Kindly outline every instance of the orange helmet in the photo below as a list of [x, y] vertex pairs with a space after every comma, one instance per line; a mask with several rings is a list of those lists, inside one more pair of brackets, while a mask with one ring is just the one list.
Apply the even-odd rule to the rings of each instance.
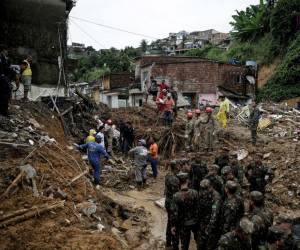
[[206, 113], [212, 113], [213, 111], [214, 110], [210, 107], [207, 107], [205, 110]]
[[195, 112], [195, 114], [200, 114], [201, 113], [200, 109], [196, 109]]
[[113, 123], [111, 119], [108, 119], [106, 123], [109, 125], [112, 125]]
[[193, 118], [193, 113], [192, 112], [188, 112], [187, 114], [187, 118]]

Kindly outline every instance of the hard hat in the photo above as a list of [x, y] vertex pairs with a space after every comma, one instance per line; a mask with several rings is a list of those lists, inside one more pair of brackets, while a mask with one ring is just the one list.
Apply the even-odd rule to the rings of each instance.
[[187, 115], [188, 118], [192, 118], [193, 117], [193, 113], [192, 112], [188, 112]]
[[168, 92], [167, 97], [171, 97], [172, 96], [170, 92], [169, 94]]
[[212, 113], [213, 111], [213, 109], [209, 107], [208, 106], [205, 110], [206, 113]]
[[167, 93], [167, 89], [166, 89], [161, 90], [165, 93], [166, 91]]
[[90, 129], [89, 134], [91, 136], [95, 135], [96, 134], [96, 130], [94, 129]]
[[252, 191], [250, 194], [250, 198], [252, 201], [256, 201], [259, 202], [263, 201], [264, 197], [264, 196], [261, 192], [257, 191]]
[[146, 140], [142, 139], [141, 138], [138, 142], [143, 146], [146, 146]]
[[226, 188], [229, 190], [233, 190], [231, 191], [237, 190], [238, 186], [236, 182], [232, 181], [227, 181], [225, 185], [225, 189]]
[[195, 114], [200, 114], [201, 112], [201, 110], [200, 109], [196, 109], [195, 112]]
[[113, 124], [111, 119], [108, 119], [106, 123], [109, 125], [112, 125]]

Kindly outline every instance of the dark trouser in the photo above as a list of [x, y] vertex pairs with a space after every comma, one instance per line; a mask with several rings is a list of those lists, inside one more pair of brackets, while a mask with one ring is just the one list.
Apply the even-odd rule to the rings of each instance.
[[5, 77], [1, 77], [0, 75], [0, 115], [4, 116], [8, 116], [8, 111], [9, 103], [11, 96], [11, 89], [10, 84], [7, 78]]
[[220, 236], [219, 230], [214, 231], [212, 234], [207, 235], [203, 229], [203, 231], [201, 230], [199, 234], [199, 249], [202, 250], [213, 250], [217, 249], [217, 246]]
[[181, 250], [187, 250], [189, 249], [191, 234], [191, 232], [193, 232], [195, 241], [196, 241], [197, 249], [199, 249], [199, 229], [198, 225], [195, 225], [191, 226], [183, 226], [180, 230]]
[[153, 156], [148, 156], [148, 161], [150, 162], [153, 174], [153, 177], [156, 178], [158, 174], [157, 165], [158, 165], [158, 161], [157, 159], [152, 157]]
[[251, 127], [251, 136], [252, 144], [255, 145], [257, 140], [257, 126], [255, 127]]
[[94, 171], [93, 175], [94, 179], [94, 184], [96, 185], [100, 184], [100, 176], [101, 172], [100, 167], [100, 163], [99, 161], [95, 161], [91, 160], [93, 161], [90, 160], [90, 162], [92, 166]]
[[164, 111], [164, 116], [163, 116], [166, 127], [167, 125], [171, 125], [172, 123], [172, 118], [173, 120], [172, 116], [172, 112], [170, 111]]
[[173, 246], [172, 247], [173, 250], [178, 250], [179, 248], [179, 234], [177, 230], [175, 235], [173, 235], [171, 231], [170, 214], [171, 212], [169, 208], [166, 208], [167, 213], [168, 217], [166, 233], [166, 246], [169, 247]]
[[122, 142], [121, 149], [122, 152], [126, 154], [127, 154], [130, 149], [132, 146], [132, 144], [128, 139], [124, 138]]

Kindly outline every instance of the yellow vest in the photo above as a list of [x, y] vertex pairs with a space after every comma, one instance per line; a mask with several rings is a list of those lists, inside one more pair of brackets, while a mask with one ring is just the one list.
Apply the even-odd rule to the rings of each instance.
[[25, 60], [23, 61], [27, 63], [27, 68], [23, 71], [22, 75], [25, 76], [32, 76], [32, 72], [30, 66], [30, 64]]

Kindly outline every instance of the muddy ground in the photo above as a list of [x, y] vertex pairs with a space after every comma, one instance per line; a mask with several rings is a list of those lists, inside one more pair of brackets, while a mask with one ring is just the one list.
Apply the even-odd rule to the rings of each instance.
[[[244, 167], [250, 162], [254, 154], [261, 153], [265, 156], [264, 163], [275, 171], [275, 177], [272, 182], [267, 188], [267, 206], [273, 210], [275, 217], [293, 217], [300, 216], [300, 153], [299, 142], [289, 138], [281, 138], [273, 137], [266, 133], [260, 134], [257, 147], [252, 147], [249, 138], [250, 134], [248, 129], [231, 120], [229, 127], [224, 131], [219, 131], [219, 140], [215, 143], [216, 150], [212, 153], [188, 153], [180, 151], [180, 147], [167, 158], [160, 161], [160, 173], [158, 179], [154, 181], [149, 170], [149, 187], [140, 192], [134, 188], [131, 171], [132, 165], [131, 161], [123, 156], [117, 155], [122, 161], [111, 164], [104, 162], [105, 166], [109, 165], [120, 172], [107, 171], [103, 175], [103, 185], [100, 190], [95, 190], [91, 182], [89, 173], [70, 184], [73, 178], [81, 174], [87, 167], [88, 163], [82, 159], [82, 155], [72, 147], [75, 138], [65, 136], [61, 123], [56, 114], [46, 106], [40, 103], [21, 104], [17, 103], [11, 110], [12, 115], [9, 121], [2, 122], [0, 130], [7, 132], [7, 138], [3, 135], [0, 141], [28, 144], [30, 138], [34, 141], [34, 145], [29, 147], [19, 147], [4, 145], [0, 145], [0, 194], [4, 193], [20, 172], [17, 167], [27, 163], [32, 165], [37, 171], [37, 188], [40, 196], [34, 198], [30, 182], [23, 178], [10, 191], [7, 196], [1, 197], [0, 210], [0, 230], [1, 234], [0, 243], [1, 249], [164, 249], [164, 244], [166, 221], [166, 214], [164, 210], [153, 203], [163, 197], [165, 169], [165, 161], [173, 158], [188, 157], [192, 158], [200, 157], [209, 164], [213, 163], [215, 156], [223, 152], [224, 148], [231, 154], [236, 151], [243, 148], [249, 152], [249, 156], [241, 162]], [[139, 136], [154, 135], [158, 141], [160, 135], [165, 136], [164, 128], [154, 126], [157, 120], [152, 109], [130, 109], [125, 112], [119, 110], [111, 111], [114, 119], [119, 119], [123, 115], [123, 119], [131, 120], [136, 128]], [[33, 211], [33, 216], [7, 225], [6, 216], [22, 209]], [[61, 201], [65, 201], [62, 207], [42, 213], [42, 206], [49, 206]], [[55, 139], [57, 143], [47, 143], [40, 145], [41, 137], [46, 135]], [[85, 212], [84, 208], [95, 209], [91, 215]], [[35, 119], [39, 126], [28, 121], [31, 118]], [[173, 132], [179, 134], [183, 132], [178, 128]], [[33, 130], [27, 132], [29, 125]], [[124, 174], [123, 169], [129, 170]], [[16, 134], [12, 140], [12, 133]]]

